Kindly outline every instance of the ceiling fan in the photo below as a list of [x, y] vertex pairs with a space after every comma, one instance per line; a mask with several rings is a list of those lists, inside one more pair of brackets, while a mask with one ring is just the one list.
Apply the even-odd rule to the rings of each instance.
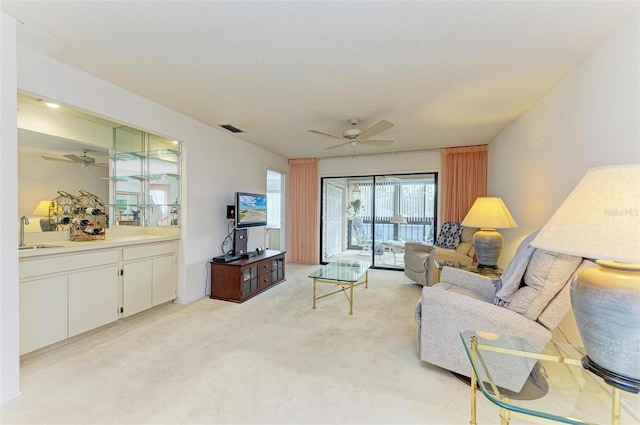
[[310, 132], [342, 140], [342, 143], [326, 148], [327, 150], [337, 148], [342, 146], [351, 145], [355, 153], [355, 149], [358, 144], [374, 145], [385, 146], [393, 143], [393, 140], [374, 140], [368, 139], [394, 126], [394, 124], [386, 120], [382, 120], [366, 130], [363, 130], [357, 127], [359, 120], [358, 118], [353, 118], [349, 120], [351, 127], [344, 131], [343, 131], [341, 136], [338, 136], [315, 130], [308, 130]]
[[73, 154], [69, 154], [63, 155], [66, 159], [44, 156], [41, 157], [46, 160], [57, 161], [71, 163], [80, 163], [83, 167], [94, 166], [102, 167], [106, 167], [109, 165], [106, 163], [96, 163], [94, 159], [86, 154], [91, 151], [87, 150], [83, 150], [83, 156], [78, 156]]

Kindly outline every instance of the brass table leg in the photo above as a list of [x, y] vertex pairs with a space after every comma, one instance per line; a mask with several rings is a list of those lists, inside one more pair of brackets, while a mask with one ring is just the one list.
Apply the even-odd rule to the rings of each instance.
[[[476, 410], [477, 406], [476, 401], [476, 393], [477, 379], [474, 370], [472, 366], [470, 379], [471, 377], [470, 387], [471, 385], [471, 400], [470, 425], [477, 425], [476, 418]], [[476, 362], [477, 356], [477, 348], [478, 342], [476, 336], [473, 336], [471, 340], [471, 355], [473, 364], [477, 363]]]
[[354, 284], [353, 281], [350, 285], [350, 295], [349, 299], [350, 303], [350, 310], [349, 314], [352, 315], [353, 315], [353, 290]]
[[501, 422], [500, 420], [501, 425], [509, 425], [510, 423], [510, 412], [506, 409], [501, 407], [500, 410], [500, 416]]
[[620, 389], [616, 387], [612, 387], [612, 425], [620, 425]]
[[313, 309], [316, 309], [316, 290], [317, 278], [314, 278], [313, 283]]

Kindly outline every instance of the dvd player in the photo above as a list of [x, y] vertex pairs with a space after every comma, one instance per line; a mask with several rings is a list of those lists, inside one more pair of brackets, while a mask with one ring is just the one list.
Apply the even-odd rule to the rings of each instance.
[[212, 261], [215, 262], [226, 263], [237, 260], [243, 258], [243, 256], [241, 255], [232, 255], [228, 254], [228, 255], [219, 256], [217, 257], [213, 257]]

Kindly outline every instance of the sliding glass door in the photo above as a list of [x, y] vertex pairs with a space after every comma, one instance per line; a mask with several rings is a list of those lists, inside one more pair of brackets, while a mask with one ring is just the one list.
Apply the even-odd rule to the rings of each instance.
[[433, 230], [435, 225], [437, 192], [437, 173], [426, 173], [424, 174], [384, 175], [322, 178], [321, 262], [325, 263], [338, 259], [369, 259], [375, 267], [398, 269], [404, 269], [404, 246], [406, 242], [417, 242], [430, 243], [433, 239]]

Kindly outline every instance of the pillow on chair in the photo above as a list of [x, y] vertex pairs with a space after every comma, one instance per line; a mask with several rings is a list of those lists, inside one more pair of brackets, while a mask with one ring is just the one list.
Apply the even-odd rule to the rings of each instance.
[[462, 231], [462, 227], [461, 223], [457, 222], [445, 222], [442, 226], [435, 245], [439, 247], [450, 249], [455, 249], [458, 245], [460, 241], [460, 236]]
[[516, 293], [507, 308], [523, 315], [531, 320], [536, 320], [549, 303], [565, 285], [574, 272], [582, 262], [582, 258], [564, 254], [560, 254], [538, 249], [533, 254], [524, 275], [524, 284]]

